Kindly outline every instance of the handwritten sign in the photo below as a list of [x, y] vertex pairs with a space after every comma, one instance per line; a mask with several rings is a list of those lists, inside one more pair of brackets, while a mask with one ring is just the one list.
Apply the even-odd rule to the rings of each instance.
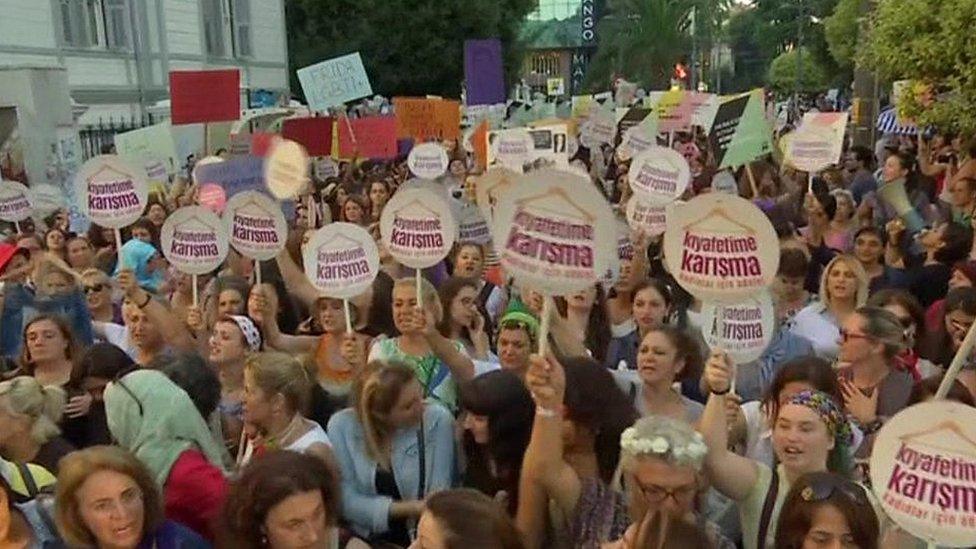
[[391, 255], [399, 262], [408, 267], [419, 269], [433, 266], [447, 256], [456, 238], [457, 227], [449, 205], [439, 194], [422, 186], [398, 191], [384, 207], [380, 222], [381, 235]]
[[209, 209], [201, 206], [187, 206], [177, 210], [167, 218], [162, 227], [160, 237], [164, 255], [171, 265], [183, 273], [200, 275], [214, 271], [222, 264], [228, 252], [229, 242], [226, 230], [219, 217]]
[[425, 142], [433, 139], [440, 140], [446, 140], [457, 139], [460, 135], [460, 125], [461, 119], [460, 102], [451, 100], [416, 98], [394, 97], [393, 102], [397, 125], [397, 138], [412, 138], [417, 142]]
[[612, 275], [612, 266], [618, 250], [606, 243], [616, 242], [617, 230], [612, 211], [606, 201], [585, 177], [553, 169], [542, 169], [517, 178], [517, 182], [500, 197], [495, 214], [492, 236], [500, 255], [501, 264], [506, 273], [515, 277], [518, 283], [556, 295], [566, 295], [588, 288]]
[[425, 143], [412, 148], [408, 157], [408, 166], [411, 172], [418, 177], [431, 180], [442, 176], [447, 170], [449, 162], [447, 152], [444, 147], [437, 143]]
[[312, 236], [304, 248], [303, 259], [304, 270], [311, 283], [327, 297], [339, 299], [349, 299], [364, 293], [369, 289], [378, 273], [380, 261], [376, 243], [368, 231], [358, 225], [340, 222], [330, 224], [317, 230]]
[[737, 196], [707, 192], [683, 204], [674, 204], [668, 212], [667, 228], [664, 234], [664, 248], [666, 264], [677, 282], [687, 291], [704, 302], [739, 303], [754, 296], [773, 282], [779, 264], [779, 241], [769, 219], [752, 203]]
[[282, 200], [296, 197], [309, 180], [308, 173], [309, 162], [305, 149], [296, 142], [287, 140], [281, 139], [273, 147], [265, 163], [264, 170], [265, 180], [268, 190], [277, 198]]
[[666, 228], [667, 216], [667, 205], [654, 205], [643, 202], [640, 197], [632, 196], [627, 205], [626, 210], [626, 216], [628, 224], [634, 231], [645, 234], [649, 236], [657, 236], [664, 233]]
[[643, 202], [650, 204], [666, 204], [673, 201], [684, 193], [690, 181], [690, 171], [689, 164], [682, 155], [672, 149], [655, 145], [636, 156], [631, 164], [628, 174], [629, 183], [636, 196], [640, 196]]
[[873, 490], [886, 514], [903, 529], [934, 546], [969, 547], [976, 545], [976, 441], [976, 409], [957, 402], [942, 400], [917, 404], [901, 411], [887, 421], [876, 437], [871, 455], [870, 472]]
[[771, 341], [776, 322], [774, 305], [768, 292], [762, 291], [756, 297], [737, 304], [723, 304], [705, 303], [702, 307], [702, 315], [701, 330], [703, 338], [712, 350], [722, 349], [738, 364], [744, 364], [759, 359]]
[[240, 72], [236, 68], [227, 70], [171, 71], [169, 75], [171, 106], [171, 123], [175, 125], [239, 120], [241, 107]]
[[120, 229], [133, 223], [141, 216], [147, 204], [148, 190], [145, 171], [140, 167], [134, 167], [116, 155], [101, 155], [92, 158], [83, 164], [75, 178], [75, 191], [83, 214], [87, 215], [93, 223], [106, 228]]
[[284, 248], [287, 236], [287, 223], [279, 203], [264, 193], [253, 191], [246, 191], [235, 195], [227, 204], [223, 216], [223, 221], [230, 239], [230, 245], [243, 256], [262, 261], [271, 260]]
[[324, 112], [331, 107], [339, 106], [346, 102], [369, 96], [373, 94], [370, 82], [359, 52], [327, 60], [298, 70], [297, 74], [308, 104], [313, 110]]
[[21, 183], [14, 181], [0, 181], [0, 220], [11, 222], [18, 222], [26, 219], [32, 214], [34, 207], [34, 200], [33, 195], [30, 189]]
[[127, 159], [134, 164], [138, 163], [147, 164], [159, 161], [165, 167], [164, 177], [166, 173], [172, 174], [180, 168], [181, 162], [177, 153], [170, 125], [168, 122], [158, 124], [114, 135], [114, 142], [118, 155]]

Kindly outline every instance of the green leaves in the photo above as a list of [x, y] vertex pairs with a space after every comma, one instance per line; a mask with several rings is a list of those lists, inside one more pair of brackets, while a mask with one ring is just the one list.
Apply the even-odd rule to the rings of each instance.
[[[797, 70], [797, 54], [796, 50], [783, 53], [771, 62], [767, 80], [770, 87], [777, 92], [784, 93], [792, 92], [796, 86]], [[826, 67], [804, 47], [801, 51], [800, 63], [802, 67], [800, 86], [800, 92], [819, 92], [827, 89], [830, 83]]]

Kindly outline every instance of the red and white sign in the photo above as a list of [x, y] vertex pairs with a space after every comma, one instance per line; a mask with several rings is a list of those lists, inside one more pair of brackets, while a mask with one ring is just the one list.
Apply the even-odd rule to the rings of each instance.
[[778, 268], [780, 251], [778, 238], [767, 216], [752, 203], [737, 196], [708, 192], [682, 204], [673, 204], [667, 214], [667, 228], [664, 234], [664, 250], [667, 267], [678, 283], [687, 291], [704, 302], [735, 304], [753, 297], [772, 283]]
[[440, 194], [423, 187], [417, 187], [398, 191], [384, 207], [380, 222], [381, 235], [390, 253], [397, 261], [406, 266], [417, 269], [427, 268], [436, 264], [449, 254], [457, 234], [457, 226], [449, 205]]
[[379, 271], [379, 256], [376, 244], [370, 233], [358, 225], [340, 222], [330, 224], [317, 230], [312, 236], [304, 248], [303, 262], [306, 275], [312, 284], [327, 297], [339, 299], [349, 299], [368, 291]]
[[144, 167], [131, 165], [116, 155], [101, 155], [92, 158], [83, 164], [75, 179], [76, 196], [82, 213], [90, 218], [92, 222], [102, 227], [120, 229], [131, 224], [140, 218], [146, 206], [148, 197], [148, 187]]
[[244, 191], [233, 196], [224, 210], [223, 220], [230, 239], [230, 244], [243, 256], [262, 261], [272, 260], [284, 248], [287, 237], [287, 223], [279, 203], [264, 193], [253, 191]]
[[215, 213], [202, 206], [187, 206], [177, 210], [167, 218], [162, 227], [160, 237], [164, 255], [171, 265], [180, 271], [189, 274], [201, 275], [214, 271], [223, 263], [229, 248], [228, 236], [223, 223]]

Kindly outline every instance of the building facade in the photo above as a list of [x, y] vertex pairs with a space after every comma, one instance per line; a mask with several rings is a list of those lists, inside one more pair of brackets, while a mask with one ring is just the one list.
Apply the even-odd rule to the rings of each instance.
[[0, 66], [53, 66], [66, 68], [70, 97], [80, 125], [92, 124], [114, 117], [146, 120], [149, 107], [168, 98], [168, 73], [172, 70], [219, 68], [239, 68], [241, 72], [242, 106], [249, 106], [255, 97], [265, 104], [269, 97], [288, 97], [288, 59], [285, 30], [284, 0], [0, 0]]

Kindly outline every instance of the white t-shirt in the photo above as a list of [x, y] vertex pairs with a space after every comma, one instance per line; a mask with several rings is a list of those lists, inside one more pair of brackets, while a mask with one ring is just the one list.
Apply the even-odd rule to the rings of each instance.
[[823, 304], [819, 302], [814, 302], [800, 310], [792, 320], [792, 326], [790, 330], [793, 334], [803, 337], [811, 343], [817, 356], [830, 361], [836, 360], [839, 350], [838, 340], [840, 336], [839, 327], [833, 316], [828, 312]]
[[125, 326], [109, 322], [93, 321], [92, 324], [95, 335], [104, 341], [118, 347], [122, 350], [134, 361], [138, 361], [138, 352], [135, 346], [131, 342], [129, 329]]

